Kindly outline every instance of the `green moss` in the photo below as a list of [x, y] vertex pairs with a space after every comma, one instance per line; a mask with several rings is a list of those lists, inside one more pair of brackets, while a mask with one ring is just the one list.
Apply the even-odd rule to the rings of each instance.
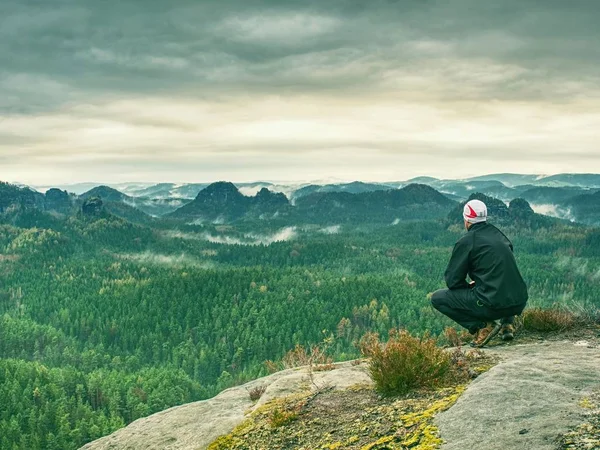
[[383, 398], [377, 395], [373, 388], [364, 387], [324, 393], [317, 395], [307, 393], [272, 401], [251, 412], [245, 421], [230, 433], [217, 439], [209, 446], [209, 450], [235, 450], [240, 449], [255, 450], [267, 448], [295, 448], [329, 450], [356, 449], [365, 450], [400, 450], [408, 448], [412, 450], [435, 450], [443, 443], [438, 430], [433, 423], [434, 417], [454, 404], [464, 390], [465, 386], [455, 386], [436, 391], [414, 392], [410, 398], [396, 399]]
[[272, 427], [276, 428], [281, 427], [287, 425], [293, 421], [297, 419], [297, 412], [293, 411], [287, 411], [280, 408], [276, 408], [272, 411], [269, 419]]
[[[395, 440], [395, 436], [384, 436], [376, 441], [362, 447], [361, 446], [361, 450], [372, 450], [382, 448], [388, 449], [391, 448], [388, 444]], [[381, 446], [384, 445], [383, 447]]]
[[592, 402], [589, 397], [585, 397], [581, 399], [579, 403], [579, 406], [586, 409], [592, 409], [594, 408], [594, 404]]

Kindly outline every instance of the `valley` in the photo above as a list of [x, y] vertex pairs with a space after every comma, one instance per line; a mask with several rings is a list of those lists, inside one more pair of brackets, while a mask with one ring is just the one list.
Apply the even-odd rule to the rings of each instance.
[[[561, 202], [586, 212], [584, 223], [536, 214], [527, 199], [496, 199], [479, 183], [480, 193], [465, 191], [442, 192], [432, 185], [437, 182], [401, 183], [389, 189], [355, 183], [356, 192], [330, 187], [290, 198], [263, 186], [249, 197], [232, 183], [210, 183], [177, 209], [145, 210], [138, 208], [140, 202], [159, 202], [146, 187], [142, 198], [107, 187], [95, 187], [79, 195], [57, 189], [41, 192], [9, 184], [0, 185], [0, 403], [5, 408], [0, 418], [0, 448], [71, 449], [104, 436], [137, 419], [173, 406], [211, 397], [222, 390], [268, 374], [266, 361], [280, 361], [295, 345], [308, 346], [328, 341], [328, 354], [338, 362], [358, 357], [357, 340], [371, 330], [385, 336], [391, 327], [404, 328], [415, 334], [439, 334], [451, 323], [434, 312], [427, 300], [427, 294], [443, 286], [443, 273], [453, 245], [462, 233], [459, 202], [469, 192], [487, 203], [491, 219], [513, 240], [517, 259], [530, 290], [530, 306], [561, 306], [576, 310], [600, 309], [596, 293], [600, 284], [600, 230], [590, 225], [596, 220], [591, 202], [574, 200], [583, 195], [594, 197], [595, 184], [583, 187], [568, 176], [573, 185], [531, 188], [542, 201]], [[506, 181], [491, 183], [489, 189], [516, 189]], [[159, 199], [169, 204], [181, 197]], [[532, 184], [540, 180], [515, 180]]]

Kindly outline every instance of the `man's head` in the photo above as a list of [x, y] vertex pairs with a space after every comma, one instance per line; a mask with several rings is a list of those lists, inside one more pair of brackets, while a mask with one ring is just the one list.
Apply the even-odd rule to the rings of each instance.
[[478, 223], [487, 221], [487, 209], [486, 204], [479, 200], [471, 200], [465, 204], [463, 211], [463, 217], [466, 229], [469, 229], [472, 224]]

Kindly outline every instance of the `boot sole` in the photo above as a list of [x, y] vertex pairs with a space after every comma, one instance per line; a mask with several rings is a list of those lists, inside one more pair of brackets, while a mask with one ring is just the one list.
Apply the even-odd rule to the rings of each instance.
[[501, 339], [504, 341], [511, 341], [515, 338], [514, 337], [513, 333], [509, 333], [511, 334], [507, 334], [501, 335]]
[[485, 346], [492, 339], [499, 333], [502, 326], [500, 322], [495, 322], [495, 326], [489, 334], [485, 339], [484, 341], [479, 344], [473, 344], [472, 342], [471, 346], [475, 348], [481, 348]]

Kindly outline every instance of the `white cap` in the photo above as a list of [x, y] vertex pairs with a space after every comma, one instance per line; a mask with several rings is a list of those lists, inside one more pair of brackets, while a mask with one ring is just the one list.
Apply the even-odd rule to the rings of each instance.
[[464, 220], [472, 224], [476, 223], [485, 222], [487, 219], [487, 209], [486, 204], [479, 200], [471, 200], [465, 204], [463, 211], [463, 216]]

